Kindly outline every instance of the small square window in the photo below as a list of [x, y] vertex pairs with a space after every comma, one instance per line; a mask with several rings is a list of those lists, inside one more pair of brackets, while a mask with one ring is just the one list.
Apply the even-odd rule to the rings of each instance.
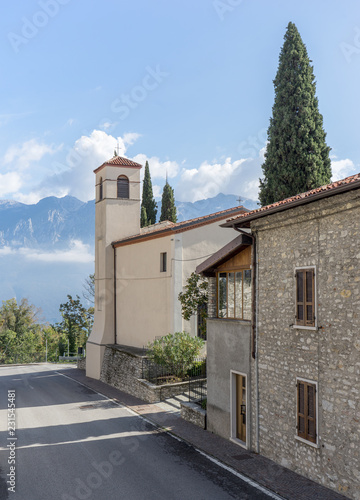
[[160, 254], [160, 272], [166, 272], [167, 270], [167, 254], [168, 253], [164, 252]]

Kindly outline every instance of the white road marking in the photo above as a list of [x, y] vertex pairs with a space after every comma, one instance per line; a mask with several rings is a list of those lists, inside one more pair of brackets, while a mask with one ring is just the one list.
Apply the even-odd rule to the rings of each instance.
[[197, 448], [193, 445], [175, 434], [167, 428], [164, 427], [149, 420], [145, 417], [138, 413], [137, 413], [130, 408], [121, 404], [117, 401], [108, 397], [92, 388], [68, 376], [58, 372], [56, 373], [70, 379], [91, 390], [108, 400], [113, 402], [133, 415], [138, 417], [150, 424], [154, 427], [163, 429], [167, 434], [178, 441], [192, 446], [194, 450], [218, 466], [234, 475], [246, 483], [253, 487], [275, 500], [286, 500], [284, 497], [280, 496], [246, 476], [240, 473], [234, 469], [226, 465], [217, 459]]

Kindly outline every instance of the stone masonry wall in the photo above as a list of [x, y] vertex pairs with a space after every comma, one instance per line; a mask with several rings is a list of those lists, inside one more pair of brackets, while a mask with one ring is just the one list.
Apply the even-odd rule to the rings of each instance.
[[[252, 223], [252, 230], [257, 236], [259, 276], [258, 330], [260, 430], [260, 453], [281, 464], [353, 499], [360, 499], [360, 273], [360, 192], [355, 190], [259, 219]], [[296, 440], [296, 376], [318, 383], [318, 448]], [[317, 303], [317, 330], [299, 329], [293, 326], [295, 319], [295, 267], [315, 266]], [[255, 429], [255, 412], [252, 412], [252, 428]], [[256, 393], [253, 386], [252, 399], [254, 409]], [[255, 433], [252, 433], [252, 448], [255, 449]], [[254, 376], [254, 362], [251, 369]]]
[[[187, 381], [172, 384], [156, 385], [152, 384], [147, 381], [142, 379], [142, 360], [144, 356], [134, 351], [140, 351], [137, 349], [126, 348], [118, 346], [106, 346], [100, 380], [129, 394], [148, 402], [153, 403], [182, 394], [186, 393], [189, 389], [189, 382]], [[190, 383], [195, 385], [200, 381], [197, 379]]]
[[217, 314], [216, 307], [217, 303], [216, 282], [216, 277], [209, 277], [208, 280], [208, 318], [216, 318]]

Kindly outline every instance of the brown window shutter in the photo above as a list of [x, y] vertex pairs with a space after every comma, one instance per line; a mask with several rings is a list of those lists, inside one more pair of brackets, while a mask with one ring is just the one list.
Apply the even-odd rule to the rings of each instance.
[[297, 385], [298, 408], [297, 411], [297, 432], [298, 436], [311, 442], [316, 443], [316, 386], [307, 382], [299, 381]]
[[305, 292], [305, 274], [304, 270], [297, 270], [296, 273], [296, 325], [305, 325], [305, 302], [304, 298]]
[[305, 271], [305, 314], [306, 312], [305, 319], [305, 324], [308, 326], [315, 326], [315, 299], [314, 294], [315, 296], [314, 289], [314, 270], [310, 269]]
[[307, 439], [315, 443], [316, 441], [316, 405], [315, 386], [307, 383]]
[[298, 432], [299, 437], [306, 439], [306, 431], [305, 404], [305, 384], [302, 382], [298, 382], [298, 416], [297, 420]]

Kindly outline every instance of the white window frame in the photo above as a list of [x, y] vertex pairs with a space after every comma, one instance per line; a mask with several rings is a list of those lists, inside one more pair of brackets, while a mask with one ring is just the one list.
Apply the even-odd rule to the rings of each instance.
[[[230, 439], [231, 441], [245, 449], [249, 449], [250, 435], [250, 400], [249, 389], [248, 374], [234, 370], [230, 370]], [[246, 442], [241, 441], [240, 439], [236, 437], [236, 375], [240, 375], [245, 377], [246, 397]]]
[[[295, 388], [296, 406], [295, 422], [296, 422], [295, 428], [296, 432], [295, 435], [295, 439], [300, 442], [304, 443], [314, 448], [320, 448], [319, 441], [319, 407], [318, 386], [318, 382], [313, 380], [306, 379], [301, 377], [296, 377], [296, 388]], [[297, 435], [298, 415], [298, 381], [314, 385], [315, 387], [315, 397], [316, 419], [316, 443], [307, 440]]]
[[297, 304], [296, 293], [297, 289], [296, 276], [296, 271], [310, 269], [314, 270], [314, 306], [315, 322], [315, 326], [298, 325], [294, 322], [292, 326], [293, 329], [313, 330], [314, 331], [318, 330], [318, 319], [317, 296], [317, 270], [315, 265], [310, 266], [301, 266], [295, 267], [294, 278], [295, 287], [294, 285], [295, 292], [294, 296], [295, 312], [295, 319], [297, 312]]

